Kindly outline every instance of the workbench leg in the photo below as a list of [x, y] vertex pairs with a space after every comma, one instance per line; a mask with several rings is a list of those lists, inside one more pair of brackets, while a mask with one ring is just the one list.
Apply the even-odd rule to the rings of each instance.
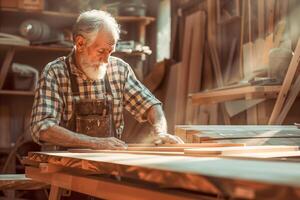
[[59, 200], [61, 199], [62, 189], [57, 186], [51, 185], [50, 193], [49, 198], [49, 200]]

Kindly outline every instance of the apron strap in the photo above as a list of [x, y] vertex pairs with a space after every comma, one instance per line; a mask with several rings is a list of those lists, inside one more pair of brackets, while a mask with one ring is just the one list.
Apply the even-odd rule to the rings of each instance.
[[79, 96], [79, 86], [75, 76], [71, 71], [70, 63], [69, 61], [69, 57], [65, 57], [65, 60], [69, 74], [70, 78], [71, 86], [72, 95], [76, 95]]
[[105, 89], [107, 93], [108, 94], [110, 95], [112, 99], [110, 105], [109, 104], [110, 113], [111, 121], [110, 119], [111, 123], [110, 130], [112, 136], [117, 137], [115, 122], [113, 118], [113, 110], [114, 106], [113, 97], [112, 91], [109, 81], [107, 72], [106, 71], [105, 78]]

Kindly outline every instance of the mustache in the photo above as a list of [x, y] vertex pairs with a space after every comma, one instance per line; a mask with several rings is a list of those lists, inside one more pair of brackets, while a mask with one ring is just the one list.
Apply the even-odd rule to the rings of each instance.
[[100, 62], [101, 63], [97, 62], [82, 62], [82, 63], [81, 65], [85, 68], [100, 68], [107, 67], [108, 65], [108, 63]]

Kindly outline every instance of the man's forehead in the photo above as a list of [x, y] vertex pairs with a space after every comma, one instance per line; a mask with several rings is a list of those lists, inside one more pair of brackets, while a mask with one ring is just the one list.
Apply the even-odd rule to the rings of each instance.
[[116, 42], [117, 42], [115, 37], [112, 32], [108, 31], [99, 31], [97, 36], [97, 40], [99, 40], [99, 42], [102, 42], [106, 44], [111, 46], [116, 44]]

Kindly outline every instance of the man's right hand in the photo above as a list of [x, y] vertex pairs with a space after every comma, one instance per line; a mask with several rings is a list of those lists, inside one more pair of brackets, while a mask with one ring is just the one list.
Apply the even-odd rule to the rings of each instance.
[[93, 138], [91, 142], [92, 144], [92, 148], [95, 149], [127, 149], [127, 147], [126, 143], [114, 137], [110, 137], [106, 138]]

